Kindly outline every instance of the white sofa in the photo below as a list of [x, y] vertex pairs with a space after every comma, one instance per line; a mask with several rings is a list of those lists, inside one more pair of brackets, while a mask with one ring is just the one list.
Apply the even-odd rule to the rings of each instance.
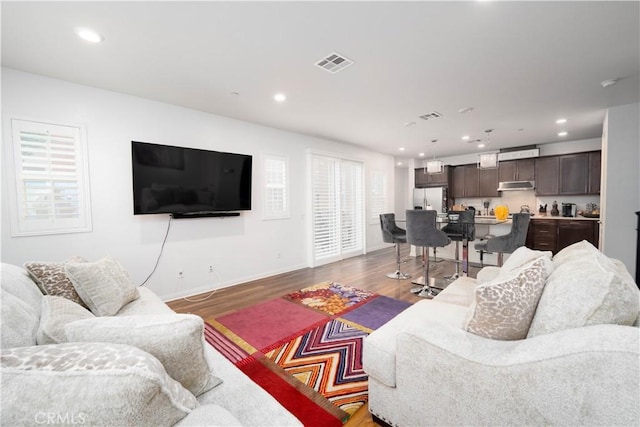
[[[2, 263], [1, 280], [2, 302], [2, 396], [0, 425], [39, 425], [46, 424], [69, 425], [172, 425], [255, 425], [300, 426], [300, 422], [273, 398], [203, 340], [201, 322], [197, 327], [200, 343], [199, 350], [191, 352], [195, 357], [203, 354], [209, 371], [223, 383], [196, 397], [170, 376], [156, 357], [131, 345], [99, 343], [60, 343], [37, 346], [40, 322], [45, 316], [42, 310], [44, 296], [24, 268]], [[95, 333], [102, 329], [102, 336], [107, 337], [110, 331], [99, 328], [101, 321], [116, 322], [134, 320], [140, 324], [140, 315], [147, 316], [141, 321], [157, 319], [192, 323], [196, 316], [176, 314], [148, 288], [139, 287], [138, 298], [128, 303], [113, 316], [96, 318], [91, 325]], [[85, 354], [98, 358], [94, 366], [86, 366]], [[182, 362], [186, 370], [191, 366], [193, 361], [188, 358]], [[100, 357], [115, 359], [105, 363]], [[67, 317], [69, 311], [59, 314]]]
[[[442, 425], [640, 425], [640, 349], [638, 319], [640, 293], [633, 280], [622, 264], [606, 257], [586, 241], [564, 249], [551, 260], [551, 255], [523, 248], [514, 253], [501, 269], [492, 266], [481, 270], [477, 279], [464, 277], [455, 281], [434, 299], [418, 302], [372, 333], [364, 342], [363, 365], [369, 376], [369, 409], [372, 415], [386, 424], [399, 426]], [[528, 330], [522, 339], [500, 340], [477, 335], [466, 330], [478, 304], [476, 295], [513, 276], [524, 262], [537, 259], [546, 257], [543, 287]]]

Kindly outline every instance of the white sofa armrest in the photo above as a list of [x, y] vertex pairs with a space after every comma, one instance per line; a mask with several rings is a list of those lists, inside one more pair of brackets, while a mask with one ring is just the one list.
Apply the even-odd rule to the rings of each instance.
[[[638, 386], [640, 349], [638, 328], [625, 326], [601, 325], [572, 329], [519, 341], [497, 341], [480, 337], [451, 326], [433, 323], [412, 328], [397, 335], [397, 389], [402, 391], [402, 398], [398, 400], [403, 407], [400, 412], [407, 415], [407, 419], [399, 420], [399, 424], [419, 424], [425, 415], [435, 424], [574, 424], [614, 424], [637, 425], [640, 421], [640, 409], [637, 400], [640, 391]], [[432, 398], [434, 404], [425, 404]]]

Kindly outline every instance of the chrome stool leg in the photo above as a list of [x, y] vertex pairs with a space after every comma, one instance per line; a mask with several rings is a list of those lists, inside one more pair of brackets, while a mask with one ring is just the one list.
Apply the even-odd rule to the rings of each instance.
[[454, 260], [455, 264], [455, 272], [454, 274], [450, 276], [446, 276], [445, 279], [451, 281], [455, 280], [460, 277], [460, 270], [459, 249], [459, 242], [457, 239], [455, 242], [455, 256]]
[[409, 279], [412, 277], [410, 275], [402, 273], [400, 270], [401, 261], [400, 256], [400, 250], [399, 243], [395, 243], [396, 251], [396, 259], [397, 269], [395, 272], [386, 274], [386, 277], [397, 280], [404, 280]]
[[[430, 262], [427, 257], [424, 264], [424, 276], [423, 274], [424, 282], [424, 286], [415, 287], [411, 289], [411, 292], [415, 294], [420, 297], [431, 299], [438, 295], [439, 291], [430, 286], [429, 269]], [[428, 253], [428, 248], [425, 252]]]

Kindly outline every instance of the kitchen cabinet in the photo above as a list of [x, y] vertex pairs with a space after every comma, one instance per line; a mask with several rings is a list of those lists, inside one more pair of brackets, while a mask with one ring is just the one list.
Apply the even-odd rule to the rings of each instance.
[[565, 247], [569, 246], [574, 243], [584, 240], [588, 241], [597, 247], [598, 243], [595, 239], [595, 227], [593, 226], [598, 224], [598, 221], [571, 220], [559, 220], [558, 223], [557, 248], [558, 251]]
[[425, 168], [415, 168], [415, 187], [420, 188], [428, 187], [433, 186], [449, 186], [451, 183], [451, 166], [444, 166], [442, 173], [433, 174], [425, 173]]
[[498, 181], [498, 168], [491, 169], [478, 169], [479, 179], [479, 190], [478, 197], [499, 197], [500, 195], [497, 189], [499, 184]]
[[579, 241], [586, 240], [598, 248], [599, 232], [599, 221], [563, 219], [531, 219], [525, 245], [531, 249], [540, 250], [548, 250], [555, 253], [568, 246]]
[[451, 198], [490, 197], [499, 197], [497, 189], [498, 185], [498, 169], [478, 169], [476, 164], [456, 166], [453, 170]]
[[589, 163], [589, 157], [588, 153], [579, 153], [575, 154], [559, 156], [559, 194], [565, 195], [580, 194], [584, 194], [588, 193]]
[[559, 195], [559, 182], [558, 178], [560, 165], [559, 156], [552, 156], [550, 157], [543, 157], [535, 159], [535, 189], [536, 195]]
[[521, 159], [515, 160], [504, 161], [499, 163], [499, 182], [512, 181], [533, 181], [535, 178], [535, 163], [534, 159]]
[[601, 151], [589, 152], [589, 163], [588, 194], [600, 194], [601, 176]]

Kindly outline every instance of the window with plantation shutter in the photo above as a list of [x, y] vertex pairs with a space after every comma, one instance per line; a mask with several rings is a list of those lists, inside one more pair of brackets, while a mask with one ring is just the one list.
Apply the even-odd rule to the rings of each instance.
[[379, 215], [390, 211], [386, 201], [388, 200], [387, 193], [387, 174], [380, 171], [372, 171], [370, 178], [370, 193], [369, 197], [370, 209], [370, 213], [369, 220], [370, 224], [379, 224]]
[[357, 162], [343, 160], [326, 156], [312, 155], [312, 180], [313, 254], [313, 264], [318, 265], [331, 262], [351, 256], [363, 253], [363, 197], [362, 164]]
[[12, 144], [10, 144], [13, 172], [10, 177], [12, 183], [13, 191], [11, 195], [11, 215], [12, 235], [17, 236], [91, 231], [91, 222], [85, 135], [83, 126], [76, 126], [15, 119], [11, 119]]
[[288, 161], [287, 157], [271, 155], [263, 155], [263, 161], [264, 183], [264, 196], [263, 219], [277, 219], [290, 217], [289, 201], [288, 196]]

